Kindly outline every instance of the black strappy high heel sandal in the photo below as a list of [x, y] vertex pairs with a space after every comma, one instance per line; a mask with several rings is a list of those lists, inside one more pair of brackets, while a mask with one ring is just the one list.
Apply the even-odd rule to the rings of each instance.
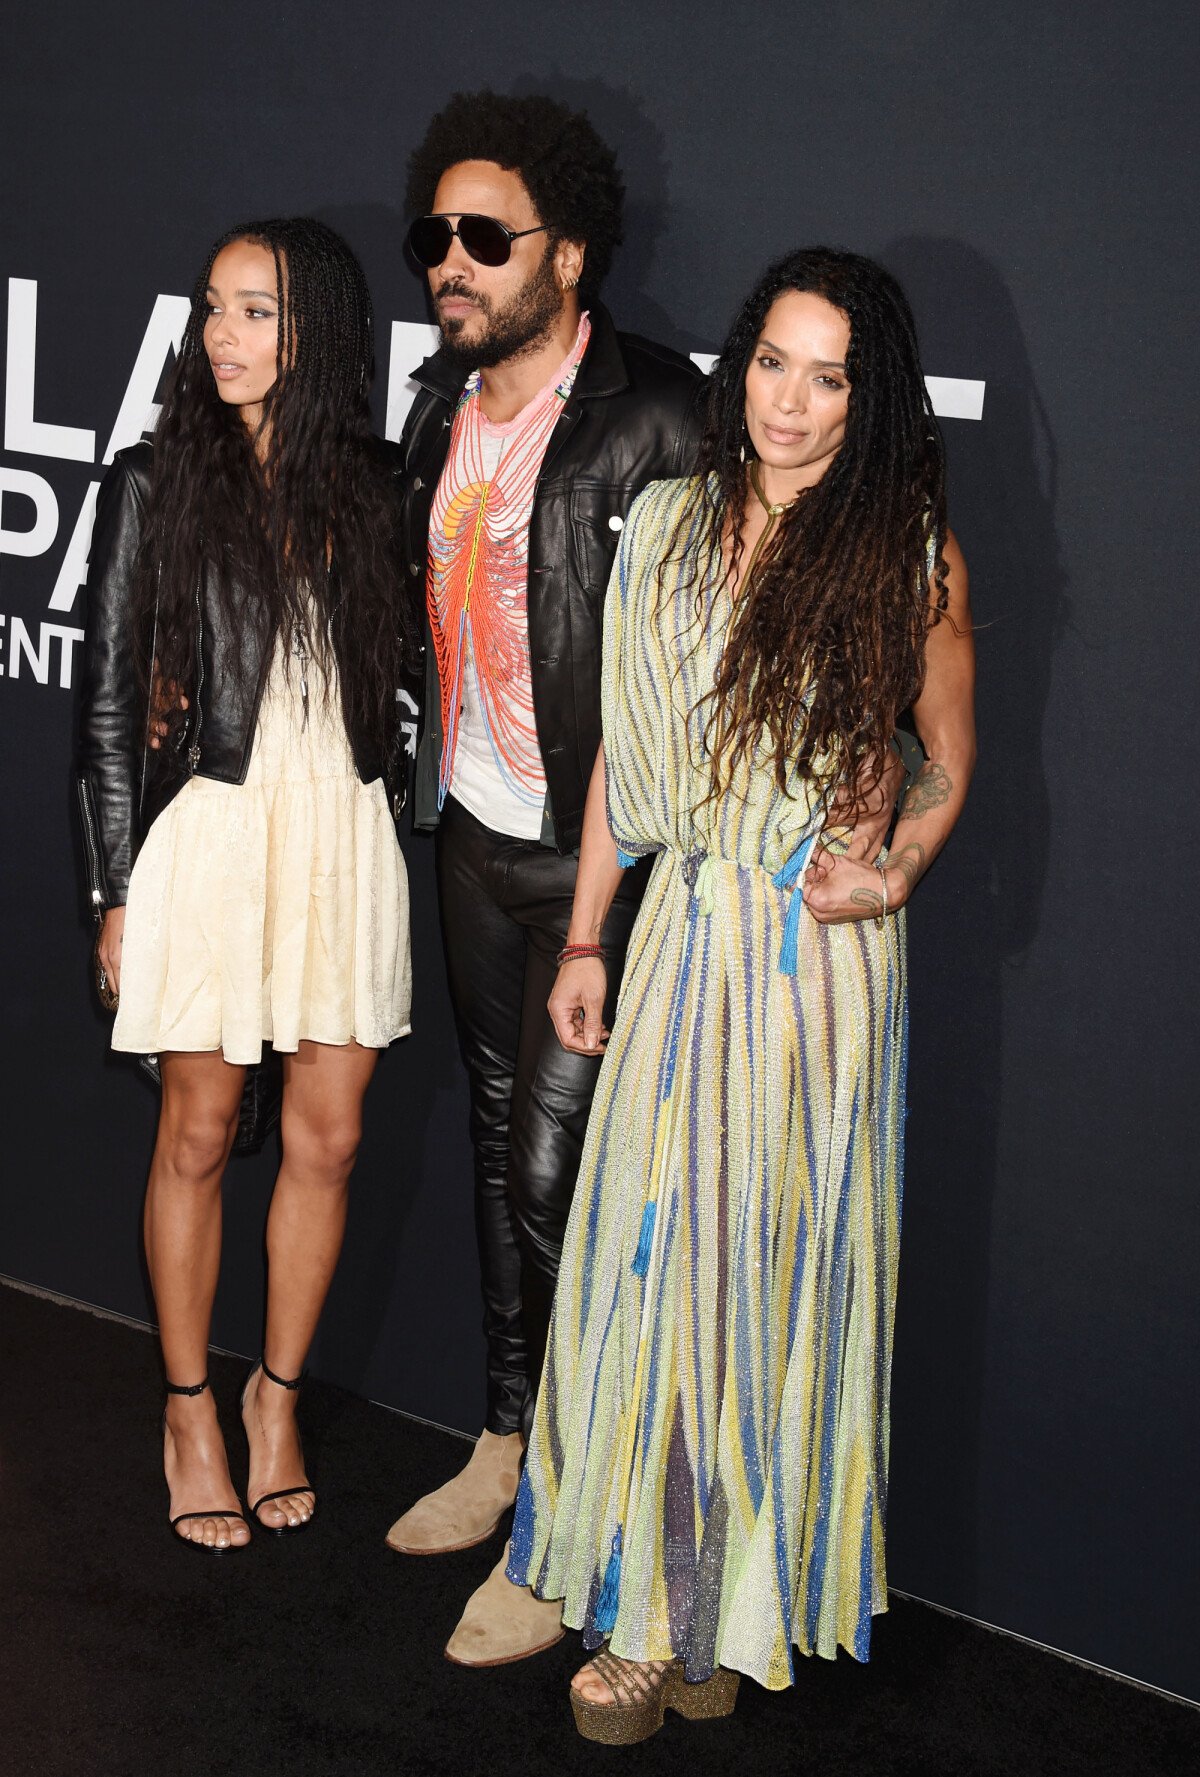
[[[317, 1504], [316, 1490], [306, 1481], [299, 1484], [278, 1489], [263, 1495], [248, 1508], [256, 1524], [266, 1533], [278, 1536], [295, 1535], [307, 1530], [315, 1515]], [[312, 1507], [308, 1518], [296, 1524], [272, 1525], [263, 1521], [259, 1515], [260, 1507], [275, 1500], [299, 1493], [311, 1494]], [[307, 1371], [291, 1381], [277, 1375], [265, 1364], [265, 1356], [252, 1366], [242, 1390], [240, 1405], [244, 1420], [245, 1395], [256, 1370], [274, 1384], [290, 1392], [298, 1391], [306, 1377]]]
[[[178, 1535], [176, 1529], [179, 1524], [188, 1520], [212, 1518], [223, 1518], [246, 1523], [246, 1518], [238, 1505], [232, 1508], [222, 1508], [184, 1512], [169, 1520], [169, 1528], [174, 1541], [190, 1548], [214, 1555], [223, 1555], [230, 1550], [248, 1547], [249, 1543], [239, 1545], [232, 1542], [225, 1546], [206, 1543]], [[194, 1397], [204, 1392], [210, 1385], [207, 1375], [200, 1384], [189, 1386], [177, 1385], [165, 1379], [166, 1393], [181, 1396]], [[162, 1427], [164, 1434], [167, 1427], [166, 1412], [164, 1408]]]

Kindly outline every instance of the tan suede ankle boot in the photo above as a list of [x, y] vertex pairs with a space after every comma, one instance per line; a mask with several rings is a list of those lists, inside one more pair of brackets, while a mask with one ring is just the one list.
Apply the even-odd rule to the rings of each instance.
[[439, 1554], [470, 1548], [491, 1536], [516, 1498], [524, 1443], [518, 1433], [499, 1435], [483, 1431], [464, 1469], [447, 1483], [419, 1500], [395, 1522], [386, 1536], [387, 1545], [398, 1552], [410, 1554]]
[[528, 1587], [514, 1585], [505, 1575], [510, 1546], [507, 1541], [501, 1559], [483, 1584], [473, 1594], [444, 1652], [451, 1662], [472, 1668], [506, 1664], [526, 1658], [556, 1644], [563, 1636], [561, 1600], [545, 1601], [537, 1598]]

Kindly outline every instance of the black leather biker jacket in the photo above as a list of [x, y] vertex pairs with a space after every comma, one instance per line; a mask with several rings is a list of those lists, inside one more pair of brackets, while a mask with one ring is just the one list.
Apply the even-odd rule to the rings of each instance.
[[[535, 720], [549, 795], [541, 839], [564, 853], [578, 849], [589, 781], [600, 742], [601, 611], [622, 524], [634, 499], [650, 481], [689, 473], [700, 438], [703, 376], [687, 357], [638, 336], [617, 333], [605, 309], [592, 306], [590, 340], [572, 390], [550, 439], [538, 480], [529, 534], [528, 621]], [[430, 505], [448, 453], [451, 423], [466, 379], [437, 352], [412, 374], [420, 389], [402, 435], [404, 549], [408, 573], [418, 597], [424, 597]], [[417, 752], [413, 821], [420, 831], [436, 827], [438, 774], [443, 740], [436, 662], [427, 634], [422, 736]]]
[[[202, 573], [196, 591], [197, 637], [192, 683], [182, 687], [190, 702], [185, 720], [171, 740], [155, 750], [147, 745], [148, 713], [135, 662], [131, 622], [134, 565], [151, 485], [153, 447], [145, 441], [117, 453], [99, 491], [87, 574], [81, 705], [75, 780], [83, 833], [90, 906], [96, 912], [125, 903], [134, 859], [151, 824], [194, 773], [228, 783], [242, 783], [246, 778], [270, 659], [246, 659], [246, 672], [232, 675], [225, 669], [240, 639], [227, 633], [208, 573]], [[358, 775], [365, 784], [383, 776], [394, 798], [399, 787], [399, 731], [386, 759], [347, 719], [347, 731]], [[397, 447], [376, 443], [385, 473], [396, 478], [400, 464]], [[340, 667], [344, 661], [335, 622], [332, 651]], [[259, 647], [246, 631], [240, 646]], [[406, 585], [397, 596], [410, 596]]]

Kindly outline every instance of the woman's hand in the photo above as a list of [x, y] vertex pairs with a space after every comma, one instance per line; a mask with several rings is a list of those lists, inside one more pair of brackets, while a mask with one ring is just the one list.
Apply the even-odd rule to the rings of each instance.
[[[803, 878], [803, 899], [811, 915], [823, 925], [875, 918], [884, 912], [883, 883], [879, 869], [846, 855], [837, 855], [818, 846]], [[907, 883], [897, 871], [891, 870], [887, 877], [887, 912], [893, 912], [907, 899]]]
[[108, 909], [104, 916], [98, 942], [97, 953], [108, 982], [114, 991], [119, 994], [121, 958], [126, 910], [125, 905]]
[[562, 1046], [570, 1051], [598, 1058], [603, 1052], [609, 1033], [603, 1022], [603, 1011], [607, 988], [607, 975], [604, 963], [600, 959], [588, 957], [569, 961], [561, 966], [548, 1003], [548, 1010], [556, 1033]]

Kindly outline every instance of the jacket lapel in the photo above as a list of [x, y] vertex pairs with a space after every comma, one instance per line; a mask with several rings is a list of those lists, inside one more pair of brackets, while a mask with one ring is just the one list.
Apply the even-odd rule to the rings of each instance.
[[610, 397], [629, 387], [629, 376], [611, 317], [602, 305], [596, 304], [590, 312], [591, 335], [572, 390], [549, 441], [539, 474], [539, 484], [544, 480], [550, 467], [579, 422], [582, 402]]
[[[581, 403], [617, 394], [629, 387], [629, 375], [611, 317], [602, 304], [595, 304], [590, 311], [591, 335], [571, 393], [549, 441], [539, 476], [540, 482], [579, 422]], [[448, 406], [451, 419], [466, 382], [466, 376], [451, 364], [440, 350], [426, 359], [411, 373], [413, 382]], [[417, 469], [424, 477], [439, 473], [448, 448], [448, 439], [435, 436]], [[435, 463], [435, 454], [441, 446], [441, 462]]]

